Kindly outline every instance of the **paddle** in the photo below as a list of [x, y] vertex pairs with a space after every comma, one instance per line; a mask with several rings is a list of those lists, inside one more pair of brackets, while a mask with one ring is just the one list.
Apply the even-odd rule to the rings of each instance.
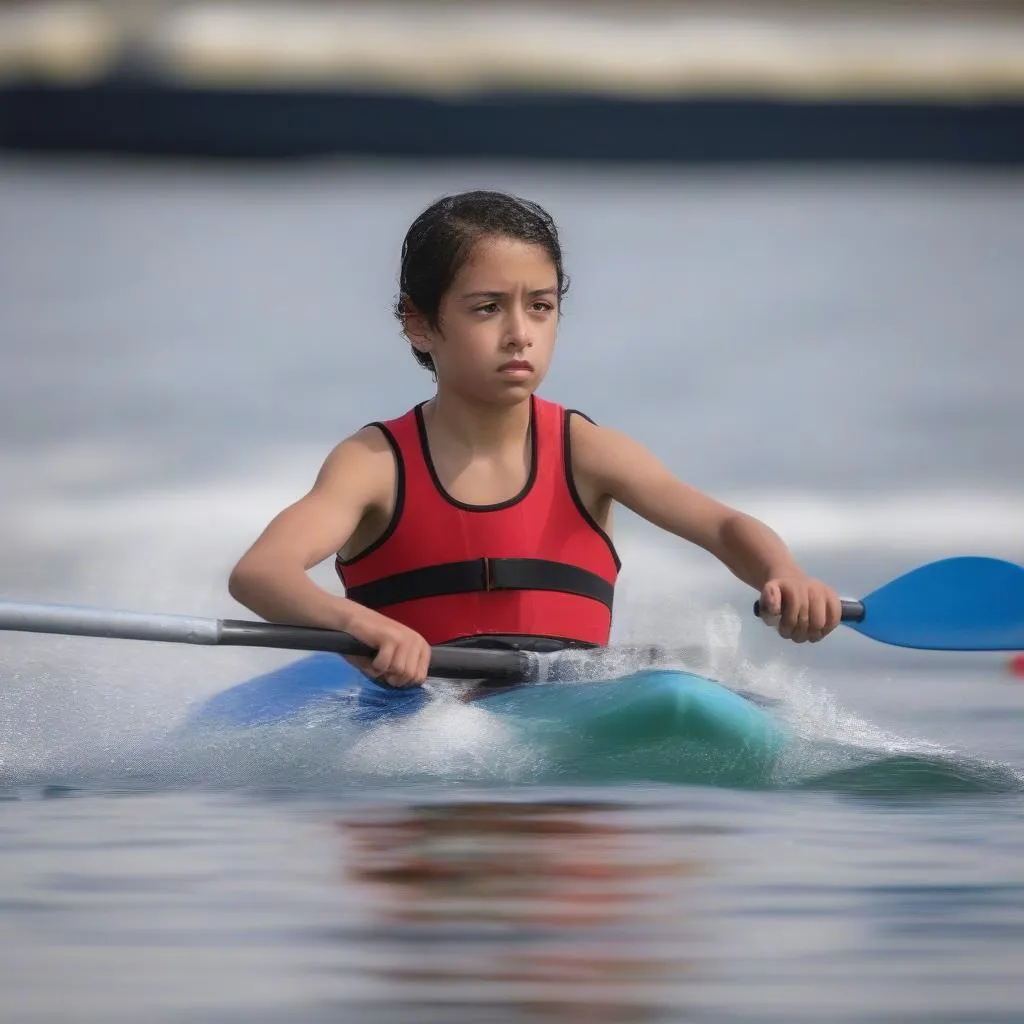
[[[0, 630], [108, 638], [157, 641], [198, 645], [242, 646], [325, 652], [371, 657], [377, 652], [348, 633], [330, 630], [241, 620], [228, 620], [61, 605], [19, 603], [0, 600]], [[537, 651], [451, 647], [433, 647], [429, 671], [434, 678], [481, 680], [496, 683], [536, 682], [548, 675]], [[612, 652], [621, 663], [678, 664], [703, 655], [703, 649], [697, 646], [668, 648], [651, 645], [619, 645]], [[586, 660], [574, 657], [589, 653], [585, 650], [561, 652], [571, 659], [560, 667], [563, 673], [582, 676], [587, 672]]]
[[[939, 650], [1024, 650], [1024, 568], [991, 558], [961, 557], [931, 563], [903, 575], [859, 601], [843, 602], [843, 621], [853, 629], [879, 641], [900, 646]], [[157, 641], [204, 645], [245, 646], [331, 652], [372, 657], [375, 651], [348, 634], [329, 630], [256, 622], [0, 601], [0, 630]], [[537, 656], [527, 651], [434, 647], [429, 674], [441, 678], [527, 682], [539, 679], [541, 663]], [[653, 658], [658, 649], [640, 650]]]
[[[19, 603], [0, 601], [0, 630], [155, 641], [201, 645], [262, 647], [325, 652], [372, 657], [376, 652], [349, 634], [324, 629], [239, 620], [227, 620], [60, 605]], [[539, 662], [536, 656], [526, 651], [469, 649], [452, 647], [434, 647], [431, 655], [430, 676], [460, 680], [485, 678], [513, 682], [533, 681], [538, 677]]]
[[[1024, 649], [1024, 568], [1006, 561], [981, 557], [956, 557], [925, 564], [889, 582], [859, 601], [843, 600], [842, 622], [858, 632], [882, 643], [911, 648], [951, 651], [995, 651]], [[760, 602], [754, 602], [755, 615], [760, 615]]]

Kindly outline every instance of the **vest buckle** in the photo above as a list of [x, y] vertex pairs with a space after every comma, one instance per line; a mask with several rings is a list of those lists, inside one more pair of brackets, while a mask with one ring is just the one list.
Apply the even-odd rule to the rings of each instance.
[[484, 591], [489, 592], [494, 589], [493, 582], [493, 568], [491, 559], [485, 556], [482, 559]]

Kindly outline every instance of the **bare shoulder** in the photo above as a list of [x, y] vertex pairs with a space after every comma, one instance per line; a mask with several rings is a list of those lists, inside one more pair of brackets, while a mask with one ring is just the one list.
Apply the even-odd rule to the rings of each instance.
[[366, 426], [344, 439], [329, 453], [320, 470], [313, 490], [320, 493], [341, 491], [358, 494], [366, 505], [389, 502], [393, 491], [396, 472], [394, 455], [389, 441], [382, 431], [374, 426]]
[[719, 550], [722, 524], [735, 514], [733, 510], [679, 479], [644, 445], [619, 431], [594, 425], [579, 417], [573, 417], [570, 427], [573, 473], [581, 493], [588, 488], [590, 494], [604, 495], [622, 504], [653, 524], [715, 552]]
[[332, 464], [338, 461], [379, 458], [383, 456], [391, 457], [392, 451], [390, 443], [381, 429], [374, 425], [368, 425], [361, 428], [337, 444], [328, 456], [325, 464]]
[[630, 460], [646, 450], [619, 431], [596, 424], [580, 413], [570, 417], [569, 430], [572, 459], [572, 469], [578, 485], [598, 487], [607, 492], [614, 491], [614, 483], [620, 476], [620, 470], [627, 466]]

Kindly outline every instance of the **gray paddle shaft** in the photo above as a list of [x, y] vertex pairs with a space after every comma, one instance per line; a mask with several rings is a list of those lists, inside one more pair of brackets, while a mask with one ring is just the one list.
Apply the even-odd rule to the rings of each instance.
[[203, 645], [216, 645], [220, 643], [220, 621], [215, 619], [174, 615], [142, 613], [65, 605], [31, 604], [0, 602], [0, 629], [27, 632], [170, 642]]
[[[374, 656], [376, 651], [347, 633], [324, 629], [237, 620], [227, 620], [60, 605], [0, 602], [0, 630], [205, 645], [245, 646], [328, 652], [359, 656]], [[455, 679], [488, 678], [519, 682], [535, 679], [537, 675], [537, 658], [524, 651], [510, 650], [500, 651], [435, 647], [431, 654], [430, 674], [435, 677]]]

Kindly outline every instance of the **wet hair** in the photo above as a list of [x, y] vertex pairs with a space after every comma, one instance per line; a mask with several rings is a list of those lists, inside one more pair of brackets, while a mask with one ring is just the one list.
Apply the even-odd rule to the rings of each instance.
[[[439, 326], [439, 311], [443, 297], [459, 272], [471, 256], [475, 245], [482, 237], [493, 236], [539, 245], [547, 252], [556, 270], [559, 300], [566, 294], [570, 282], [564, 271], [561, 247], [554, 219], [540, 205], [513, 195], [490, 191], [471, 191], [439, 199], [421, 213], [409, 228], [402, 247], [399, 284], [400, 292], [394, 306], [395, 314], [405, 328], [410, 305], [435, 329]], [[434, 372], [432, 356], [412, 348], [413, 354], [422, 367]]]

